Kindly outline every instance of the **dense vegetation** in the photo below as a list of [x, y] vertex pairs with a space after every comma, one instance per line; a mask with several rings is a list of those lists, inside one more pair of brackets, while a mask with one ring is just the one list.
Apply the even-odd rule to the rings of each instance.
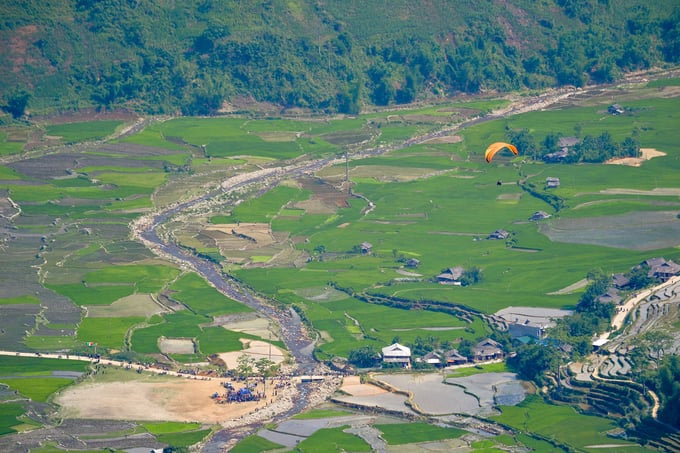
[[357, 113], [363, 106], [401, 104], [425, 98], [486, 91], [612, 82], [624, 73], [680, 60], [680, 7], [672, 0], [654, 2], [595, 0], [581, 1], [551, 0], [538, 3], [528, 0], [471, 2], [438, 0], [425, 4], [403, 0], [387, 2], [308, 1], [222, 2], [211, 0], [194, 1], [72, 0], [57, 2], [11, 0], [0, 5], [0, 40], [8, 44], [0, 50], [0, 102], [15, 118], [27, 111], [68, 110], [94, 106], [102, 108], [124, 107], [147, 113], [207, 114], [244, 96], [286, 107], [304, 107], [322, 111]]

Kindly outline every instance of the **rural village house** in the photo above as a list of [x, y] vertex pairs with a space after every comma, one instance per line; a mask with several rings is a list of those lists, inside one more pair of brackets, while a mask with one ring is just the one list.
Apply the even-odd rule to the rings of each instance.
[[545, 182], [546, 188], [559, 188], [560, 186], [560, 179], [556, 177], [547, 177]]
[[598, 297], [597, 300], [602, 303], [612, 303], [617, 305], [620, 304], [623, 299], [619, 294], [617, 289], [613, 287], [609, 287], [606, 292]]
[[441, 356], [436, 352], [435, 351], [431, 351], [422, 357], [421, 361], [430, 365], [437, 367], [441, 366], [442, 364]]
[[413, 258], [411, 258], [406, 261], [405, 266], [411, 268], [415, 268], [419, 266], [420, 264], [420, 260]]
[[409, 368], [411, 359], [411, 349], [398, 343], [391, 344], [393, 345], [382, 348], [382, 359], [383, 363], [388, 363], [399, 364], [405, 368]]
[[368, 242], [362, 242], [359, 247], [362, 254], [371, 254], [372, 250], [372, 244]]
[[544, 211], [536, 211], [529, 219], [530, 221], [534, 221], [543, 220], [551, 217], [551, 215]]
[[459, 353], [456, 349], [445, 352], [445, 357], [446, 365], [449, 366], [454, 365], [458, 365], [468, 363], [468, 359], [464, 356]]
[[578, 138], [569, 136], [571, 137], [559, 137], [558, 144], [559, 150], [553, 153], [546, 154], [542, 159], [546, 162], [560, 162], [566, 158], [569, 153], [569, 149], [580, 142]]
[[624, 108], [621, 105], [617, 104], [613, 104], [608, 107], [608, 113], [609, 113], [613, 115], [619, 115], [625, 112]]
[[504, 358], [505, 355], [499, 343], [491, 339], [487, 338], [487, 339], [481, 341], [471, 349], [474, 357], [474, 361], [478, 362]]
[[661, 257], [648, 259], [640, 263], [649, 267], [648, 276], [663, 281], [667, 281], [672, 277], [680, 274], [680, 266], [672, 261], [668, 261]]
[[457, 266], [453, 268], [449, 268], [445, 270], [440, 274], [436, 278], [437, 282], [441, 284], [462, 285], [460, 280], [462, 277], [465, 269], [461, 266]]
[[507, 239], [510, 235], [511, 234], [507, 231], [502, 229], [497, 229], [487, 237], [487, 239], [492, 240], [502, 240]]
[[630, 282], [630, 279], [623, 274], [622, 273], [612, 274], [612, 282], [615, 287], [619, 289], [625, 288]]

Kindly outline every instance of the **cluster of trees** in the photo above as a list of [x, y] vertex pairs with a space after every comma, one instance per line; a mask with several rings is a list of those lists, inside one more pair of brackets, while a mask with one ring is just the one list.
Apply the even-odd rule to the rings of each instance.
[[[563, 160], [564, 163], [578, 163], [582, 162], [593, 163], [601, 163], [613, 158], [638, 157], [641, 155], [639, 142], [636, 138], [629, 136], [619, 143], [614, 142], [611, 135], [608, 131], [604, 131], [599, 136], [595, 137], [587, 135], [578, 143], [569, 149], [567, 156]], [[542, 156], [558, 151], [559, 136], [554, 133], [545, 138]]]
[[461, 284], [464, 286], [468, 286], [480, 282], [483, 278], [482, 270], [477, 266], [472, 266], [471, 268], [464, 270], [461, 279]]
[[[300, 2], [294, 15], [286, 2], [227, 2], [179, 0], [175, 2], [114, 0], [57, 2], [24, 1], [22, 8], [10, 4], [0, 7], [0, 33], [6, 43], [16, 38], [27, 41], [26, 53], [35, 57], [22, 63], [8, 51], [0, 56], [1, 67], [12, 69], [0, 73], [0, 96], [8, 106], [12, 90], [26, 90], [33, 108], [77, 108], [88, 104], [106, 108], [123, 106], [148, 113], [210, 114], [216, 112], [225, 101], [241, 95], [287, 107], [303, 107], [329, 112], [358, 113], [363, 104], [383, 105], [402, 104], [427, 97], [495, 90], [611, 82], [626, 72], [648, 68], [661, 62], [680, 62], [680, 8], [667, 0], [651, 3], [632, 0], [615, 6], [601, 0], [570, 1], [552, 0], [539, 8], [526, 0], [513, 0], [510, 5], [490, 5], [485, 14], [473, 3], [456, 3], [455, 14], [441, 14], [451, 8], [450, 2], [439, 0], [418, 9], [418, 19], [404, 24], [402, 14], [413, 6], [406, 0], [400, 0], [383, 6], [366, 4], [359, 8], [347, 8], [344, 1]], [[28, 25], [38, 25], [24, 38]]]
[[659, 419], [673, 426], [678, 429], [680, 429], [680, 396], [680, 356], [676, 355], [667, 355], [661, 362], [656, 372], [652, 375], [649, 383], [660, 397], [662, 402], [662, 406], [658, 415]]
[[243, 378], [247, 378], [256, 375], [265, 378], [273, 376], [278, 371], [279, 367], [275, 362], [266, 357], [264, 357], [257, 359], [247, 354], [241, 354], [237, 359], [237, 366], [236, 371], [237, 375]]
[[[567, 155], [558, 159], [562, 163], [601, 163], [613, 158], [634, 157], [639, 157], [641, 154], [639, 141], [633, 136], [629, 136], [619, 143], [615, 142], [609, 131], [604, 131], [597, 137], [586, 135], [576, 144], [570, 147]], [[525, 129], [519, 130], [512, 130], [508, 128], [505, 133], [509, 141], [516, 146], [521, 155], [530, 156], [533, 160], [546, 159], [560, 151], [559, 145], [562, 134], [553, 132], [547, 135], [539, 146], [529, 130]]]

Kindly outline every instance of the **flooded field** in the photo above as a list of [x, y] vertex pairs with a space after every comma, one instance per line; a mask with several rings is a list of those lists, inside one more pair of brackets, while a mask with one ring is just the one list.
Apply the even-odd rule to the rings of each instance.
[[[511, 405], [518, 404], [526, 397], [527, 391], [514, 373], [485, 373], [464, 377], [446, 379], [441, 373], [409, 373], [405, 374], [376, 374], [371, 377], [375, 380], [381, 382], [394, 391], [389, 391], [376, 385], [370, 384], [347, 383], [340, 389], [349, 394], [334, 398], [338, 401], [355, 404], [369, 408], [373, 407], [410, 414], [418, 412], [424, 414], [438, 416], [453, 414], [486, 415], [493, 413], [495, 405]], [[396, 392], [406, 392], [409, 396], [413, 409], [406, 404], [409, 397], [405, 394]]]

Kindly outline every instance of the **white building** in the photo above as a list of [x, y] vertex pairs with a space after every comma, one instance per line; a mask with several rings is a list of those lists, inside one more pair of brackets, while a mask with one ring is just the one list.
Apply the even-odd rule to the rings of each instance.
[[411, 356], [411, 352], [409, 348], [398, 343], [391, 344], [392, 345], [382, 348], [383, 363], [392, 363], [401, 364], [402, 366], [407, 368], [410, 367]]

